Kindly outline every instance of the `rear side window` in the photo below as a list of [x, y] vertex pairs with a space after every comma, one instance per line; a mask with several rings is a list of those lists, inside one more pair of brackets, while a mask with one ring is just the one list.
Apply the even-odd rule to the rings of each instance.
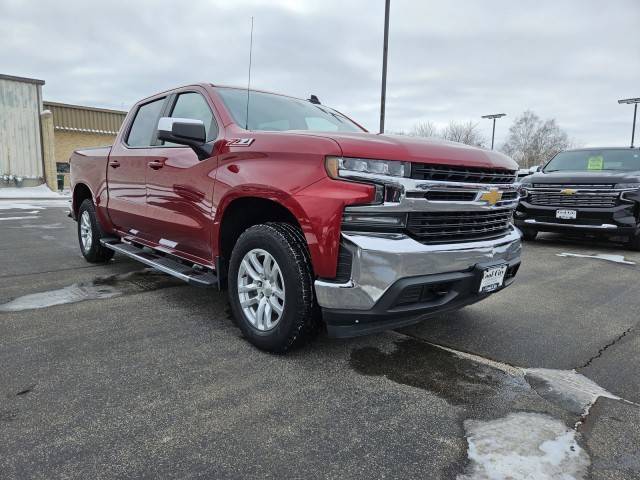
[[203, 96], [198, 93], [192, 92], [179, 94], [171, 115], [174, 118], [186, 118], [200, 120], [204, 123], [206, 132], [207, 141], [211, 141], [217, 137], [217, 126], [210, 108]]
[[137, 112], [129, 133], [127, 140], [127, 145], [134, 147], [140, 147], [151, 146], [155, 133], [160, 115], [165, 99], [163, 98], [140, 106]]

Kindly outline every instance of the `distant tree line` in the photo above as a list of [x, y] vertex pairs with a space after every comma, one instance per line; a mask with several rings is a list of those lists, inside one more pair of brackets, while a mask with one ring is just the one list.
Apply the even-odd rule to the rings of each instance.
[[[566, 132], [559, 127], [554, 119], [543, 120], [532, 111], [527, 110], [517, 117], [510, 127], [505, 143], [497, 149], [512, 157], [523, 169], [542, 164], [559, 152], [571, 147], [573, 142], [571, 142]], [[440, 128], [430, 121], [416, 123], [410, 132], [394, 132], [398, 134], [413, 136], [437, 138], [485, 148], [489, 142], [480, 132], [479, 123], [470, 121], [466, 122], [459, 122], [451, 121], [445, 128]]]

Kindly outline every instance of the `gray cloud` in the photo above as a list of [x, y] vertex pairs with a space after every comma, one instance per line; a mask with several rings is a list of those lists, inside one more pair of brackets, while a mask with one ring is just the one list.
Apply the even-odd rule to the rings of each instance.
[[[0, 0], [0, 73], [45, 78], [44, 97], [50, 100], [126, 109], [138, 99], [164, 89], [195, 81], [246, 85], [250, 16], [255, 16], [253, 86], [304, 97], [314, 92], [323, 101], [349, 114], [372, 131], [377, 130], [378, 119], [383, 10], [383, 0], [341, 1], [251, 0], [182, 2], [142, 0], [36, 2], [27, 0]], [[639, 95], [640, 65], [640, 3], [636, 0], [599, 1], [537, 1], [533, 2], [453, 0], [448, 2], [392, 0], [388, 88], [387, 123], [388, 130], [410, 129], [415, 122], [429, 120], [441, 125], [451, 120], [480, 120], [480, 115], [500, 111], [510, 115], [498, 123], [497, 142], [503, 140], [511, 120], [522, 111], [530, 108], [544, 118], [552, 117], [578, 141], [586, 145], [627, 144], [631, 127], [631, 108], [617, 105], [617, 98]], [[490, 134], [490, 122], [480, 123], [486, 134]]]

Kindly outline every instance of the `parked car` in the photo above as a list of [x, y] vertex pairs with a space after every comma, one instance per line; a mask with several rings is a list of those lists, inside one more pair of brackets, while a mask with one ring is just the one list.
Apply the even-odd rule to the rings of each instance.
[[324, 322], [330, 336], [347, 337], [408, 325], [430, 314], [452, 310], [478, 301], [512, 283], [520, 263], [520, 232], [512, 225], [512, 214], [517, 204], [516, 163], [502, 154], [448, 142], [372, 134], [336, 110], [323, 106], [314, 95], [309, 101], [261, 91], [197, 84], [166, 91], [138, 102], [128, 115], [112, 147], [75, 151], [70, 159], [73, 194], [73, 217], [77, 219], [80, 250], [88, 262], [107, 262], [116, 251], [198, 286], [227, 286], [231, 310], [246, 338], [260, 348], [281, 353], [311, 337]]
[[521, 229], [526, 240], [534, 240], [540, 231], [561, 232], [578, 232], [628, 238], [630, 247], [640, 251], [640, 151], [636, 148], [587, 148], [561, 152], [548, 162], [541, 172], [529, 176], [522, 180], [520, 193], [521, 198], [515, 217], [516, 225]]
[[519, 182], [526, 177], [530, 175], [539, 171], [540, 171], [541, 167], [539, 166], [533, 166], [533, 167], [521, 169], [518, 169], [517, 174], [517, 181]]

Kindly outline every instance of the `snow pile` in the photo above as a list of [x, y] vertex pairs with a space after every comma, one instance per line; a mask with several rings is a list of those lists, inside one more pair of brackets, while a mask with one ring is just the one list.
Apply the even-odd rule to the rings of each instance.
[[499, 479], [522, 480], [526, 479], [545, 480], [549, 479], [576, 480], [585, 479], [590, 462], [588, 455], [576, 442], [575, 431], [567, 427], [560, 421], [544, 414], [520, 412], [510, 414], [504, 418], [487, 421], [468, 420], [464, 422], [468, 443], [468, 455], [472, 463], [468, 474], [457, 476], [458, 480], [490, 480]]
[[[604, 397], [619, 400], [620, 398], [612, 394], [585, 376], [576, 372], [575, 370], [561, 370], [538, 368], [525, 369], [526, 376], [529, 382], [537, 380], [541, 380], [544, 384], [534, 386], [536, 391], [545, 398], [558, 400], [562, 404], [570, 411], [574, 411], [577, 413], [587, 414], [592, 404], [596, 401], [598, 397]], [[575, 404], [577, 408], [573, 409], [568, 403]]]
[[45, 183], [41, 185], [33, 187], [15, 188], [17, 187], [6, 187], [0, 188], [0, 199], [13, 198], [64, 198], [68, 197], [68, 194], [62, 194], [51, 190]]
[[569, 257], [590, 258], [604, 260], [624, 264], [635, 265], [636, 263], [631, 261], [627, 261], [624, 256], [620, 255], [608, 254], [586, 255], [585, 254], [569, 253], [564, 252], [555, 255], [561, 257]]

